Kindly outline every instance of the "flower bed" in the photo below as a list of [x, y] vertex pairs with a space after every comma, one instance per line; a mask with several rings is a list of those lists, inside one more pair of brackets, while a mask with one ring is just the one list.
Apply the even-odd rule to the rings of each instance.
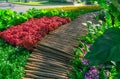
[[6, 30], [1, 33], [1, 38], [2, 38], [6, 41], [13, 45], [18, 46], [22, 46], [28, 49], [32, 49], [33, 47], [37, 45], [38, 41], [40, 41], [42, 38], [43, 37], [48, 33], [49, 33], [49, 32], [54, 30], [60, 26], [69, 22], [70, 22], [70, 18], [66, 17], [67, 18], [63, 18], [56, 16], [52, 17], [48, 17], [36, 18], [32, 18], [28, 21], [19, 25], [15, 26], [11, 26], [10, 28]]

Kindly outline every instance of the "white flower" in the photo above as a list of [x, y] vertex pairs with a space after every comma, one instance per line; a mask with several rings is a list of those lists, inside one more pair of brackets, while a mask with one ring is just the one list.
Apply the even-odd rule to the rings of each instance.
[[82, 25], [87, 26], [87, 23], [82, 23]]
[[92, 24], [92, 22], [91, 21], [87, 21], [87, 23]]

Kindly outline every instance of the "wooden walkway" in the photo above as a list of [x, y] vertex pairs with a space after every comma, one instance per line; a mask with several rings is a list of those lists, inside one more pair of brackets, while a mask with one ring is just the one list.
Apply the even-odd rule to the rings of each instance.
[[26, 72], [25, 78], [22, 79], [69, 79], [66, 71], [71, 67], [70, 62], [70, 61], [73, 57], [73, 48], [77, 46], [78, 46], [78, 41], [75, 39], [80, 35], [85, 35], [86, 31], [86, 27], [81, 24], [87, 22], [85, 21], [89, 21], [93, 20], [93, 16], [92, 13], [88, 13], [90, 14], [85, 14], [80, 16], [76, 19], [70, 23], [62, 26], [60, 27], [56, 30], [47, 35], [42, 41], [40, 41], [38, 45], [31, 54], [28, 60], [28, 62], [26, 66], [25, 72]]

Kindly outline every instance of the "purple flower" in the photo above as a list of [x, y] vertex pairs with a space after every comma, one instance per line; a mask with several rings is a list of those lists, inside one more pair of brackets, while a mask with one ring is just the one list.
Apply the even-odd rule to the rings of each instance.
[[90, 70], [94, 70], [95, 68], [96, 67], [92, 66], [91, 65]]
[[86, 59], [83, 59], [82, 62], [83, 65], [88, 65], [89, 63], [90, 62]]
[[99, 79], [99, 71], [93, 67], [92, 68], [91, 66], [89, 71], [85, 73], [84, 79]]

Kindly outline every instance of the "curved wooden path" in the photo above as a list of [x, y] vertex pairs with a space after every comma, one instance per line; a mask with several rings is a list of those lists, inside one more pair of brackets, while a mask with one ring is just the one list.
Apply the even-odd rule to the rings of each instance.
[[77, 46], [78, 46], [78, 41], [75, 39], [80, 35], [85, 35], [86, 31], [87, 31], [85, 26], [81, 23], [86, 23], [84, 22], [93, 20], [93, 13], [89, 13], [87, 14], [81, 15], [76, 19], [70, 23], [62, 26], [60, 27], [56, 30], [47, 35], [42, 41], [40, 41], [38, 45], [30, 55], [28, 62], [26, 66], [25, 72], [26, 72], [25, 78], [22, 79], [69, 79], [66, 71], [71, 67], [70, 62], [70, 61], [73, 57], [73, 48]]

